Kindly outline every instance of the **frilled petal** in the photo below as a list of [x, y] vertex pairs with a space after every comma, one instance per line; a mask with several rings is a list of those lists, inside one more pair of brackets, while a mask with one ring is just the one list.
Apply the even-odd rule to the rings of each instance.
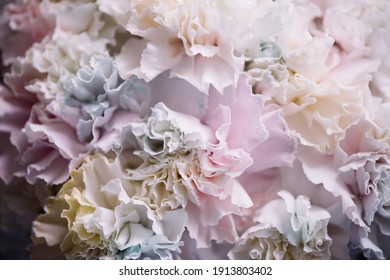
[[177, 112], [171, 110], [162, 103], [157, 103], [152, 109], [152, 113], [146, 123], [134, 123], [130, 125], [133, 134], [137, 140], [138, 143], [134, 143], [134, 147], [139, 145], [140, 149], [153, 156], [162, 158], [167, 154], [172, 154], [178, 152], [184, 152], [195, 147], [203, 147], [205, 142], [211, 137], [211, 130], [206, 126], [201, 124], [199, 120], [195, 117]]
[[[230, 114], [229, 125], [227, 135], [220, 135], [227, 138], [225, 140], [230, 148], [241, 148], [249, 152], [260, 143], [265, 141], [269, 135], [265, 127], [261, 117], [261, 114], [264, 109], [264, 100], [261, 95], [253, 95], [252, 90], [248, 82], [248, 77], [242, 74], [236, 86], [228, 88], [221, 94], [212, 89], [209, 93], [209, 110], [207, 115], [205, 117], [203, 121], [216, 130], [227, 120], [220, 120], [216, 117], [221, 114], [215, 109], [222, 105], [230, 109], [229, 116]], [[244, 122], [246, 129], [242, 129]]]
[[338, 139], [346, 128], [357, 120], [363, 112], [363, 98], [367, 89], [357, 89], [343, 86], [337, 82], [332, 78], [324, 81], [320, 84], [316, 84], [302, 76], [295, 75], [292, 82], [287, 88], [279, 92], [283, 95], [278, 94], [275, 101], [282, 104], [284, 116], [290, 129], [297, 132], [299, 138], [302, 144], [314, 147], [324, 153], [333, 153]]
[[362, 210], [362, 206], [359, 204], [355, 204], [353, 200], [354, 195], [348, 187], [339, 176], [338, 168], [333, 165], [333, 160], [331, 156], [323, 155], [312, 149], [304, 149], [304, 150], [299, 157], [302, 159], [302, 165], [306, 175], [310, 181], [316, 184], [323, 184], [324, 188], [337, 197], [340, 197], [343, 203], [343, 212], [355, 223], [364, 226], [364, 222], [360, 214]]
[[[323, 182], [325, 187], [335, 195], [342, 197], [344, 210], [347, 216], [354, 222], [367, 230], [377, 217], [379, 222], [381, 228], [387, 215], [385, 210], [388, 204], [388, 174], [389, 167], [388, 152], [387, 127], [383, 125], [379, 117], [389, 113], [385, 106], [379, 106], [372, 119], [367, 116], [363, 117], [355, 124], [346, 129], [341, 138], [336, 149], [334, 157], [320, 155], [312, 151], [306, 150], [302, 152], [302, 158], [304, 158], [304, 168], [310, 179], [318, 183]], [[328, 169], [328, 176], [320, 177], [320, 170], [325, 173]]]
[[[49, 100], [55, 99], [57, 94], [63, 90], [59, 82], [61, 77], [67, 73], [74, 73], [81, 67], [88, 64], [90, 58], [95, 54], [107, 54], [106, 46], [109, 42], [113, 42], [116, 27], [98, 11], [98, 6], [94, 3], [82, 3], [63, 2], [55, 3], [47, 1], [43, 1], [40, 5], [41, 10], [55, 17], [56, 25], [52, 34], [39, 43], [33, 45], [26, 53], [26, 60], [41, 73], [45, 75], [44, 78], [32, 82], [28, 89], [37, 93], [42, 99]], [[70, 19], [78, 16], [80, 12], [84, 13], [83, 20], [76, 21]]]
[[297, 145], [297, 141], [296, 139], [289, 130], [287, 125], [279, 109], [269, 105], [263, 113], [262, 119], [269, 134], [269, 137], [262, 143], [254, 148], [251, 152], [251, 156], [255, 162], [246, 170], [249, 172], [259, 172], [274, 167], [287, 166], [291, 166], [296, 157]]
[[[208, 149], [213, 152], [208, 158], [204, 158], [204, 165], [207, 166], [209, 173], [217, 173], [223, 170], [228, 171], [231, 176], [237, 177], [254, 162], [249, 153], [253, 148], [266, 140], [269, 135], [261, 119], [261, 114], [263, 107], [263, 100], [261, 96], [256, 96], [251, 93], [251, 89], [247, 81], [247, 77], [242, 75], [236, 87], [230, 87], [225, 90], [221, 96], [216, 90], [211, 90], [206, 113], [203, 120], [214, 132], [214, 136], [210, 141]], [[242, 130], [244, 122], [248, 129]]]
[[173, 77], [169, 77], [169, 71], [166, 71], [149, 82], [150, 88], [150, 102], [149, 106], [151, 107], [160, 102], [164, 103], [166, 106], [175, 111], [190, 115], [202, 120], [203, 117], [207, 110], [208, 96], [186, 81], [182, 79]]
[[100, 55], [96, 55], [91, 57], [90, 64], [78, 70], [76, 75], [68, 74], [63, 76], [62, 81], [64, 85], [65, 93], [50, 104], [50, 108], [53, 113], [66, 122], [76, 130], [78, 141], [88, 146], [100, 147], [104, 152], [109, 150], [112, 142], [117, 135], [121, 127], [133, 119], [137, 118], [142, 111], [145, 110], [142, 98], [148, 99], [148, 87], [136, 78], [125, 81], [121, 80], [118, 75], [115, 63], [108, 57]]
[[[214, 6], [207, 2], [197, 3], [184, 2], [178, 3], [163, 3], [148, 4], [142, 3], [130, 3], [129, 12], [129, 18], [126, 28], [133, 34], [143, 37], [144, 41], [136, 41], [132, 38], [123, 49], [121, 54], [117, 57], [121, 76], [126, 78], [133, 73], [148, 81], [170, 68], [172, 75], [186, 80], [203, 92], [207, 92], [212, 84], [220, 93], [227, 86], [235, 84], [238, 79], [238, 72], [243, 68], [244, 57], [234, 51], [234, 45], [225, 34], [220, 32], [222, 26], [229, 29], [234, 29], [234, 23], [227, 18], [220, 15]], [[131, 58], [133, 54], [141, 54]], [[203, 17], [197, 17], [200, 12]]]

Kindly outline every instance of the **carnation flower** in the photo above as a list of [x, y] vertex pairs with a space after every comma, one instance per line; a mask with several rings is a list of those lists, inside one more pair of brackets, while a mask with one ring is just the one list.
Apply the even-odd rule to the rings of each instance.
[[51, 184], [61, 183], [69, 176], [68, 167], [70, 160], [76, 157], [82, 152], [84, 152], [83, 147], [74, 142], [73, 133], [72, 129], [65, 123], [52, 115], [47, 109], [45, 104], [38, 102], [35, 95], [26, 90], [24, 86], [33, 79], [42, 77], [42, 75], [28, 64], [23, 59], [19, 59], [13, 65], [11, 73], [6, 74], [5, 81], [12, 91], [11, 94], [5, 90], [1, 92], [1, 100], [4, 110], [0, 117], [2, 125], [0, 129], [8, 135], [11, 146], [5, 153], [6, 160], [1, 163], [5, 169], [13, 172], [4, 175], [3, 179], [8, 182], [12, 176], [25, 177], [29, 183], [35, 183], [37, 179], [42, 179]]
[[[319, 178], [314, 177], [315, 170], [326, 164], [326, 169], [330, 172], [335, 167], [337, 176], [332, 176], [335, 182], [324, 180], [325, 186], [336, 195], [342, 195], [346, 204], [347, 214], [354, 222], [362, 226], [371, 224], [378, 208], [386, 205], [386, 193], [388, 161], [388, 144], [386, 129], [373, 120], [364, 117], [358, 122], [347, 129], [340, 140], [335, 154], [333, 164], [331, 157], [321, 156], [317, 155], [313, 152], [306, 151], [303, 155], [305, 169], [313, 181], [318, 181]], [[318, 165], [310, 167], [309, 162], [319, 158]], [[382, 107], [385, 112], [388, 113], [387, 107]], [[309, 153], [312, 159], [309, 159]]]
[[[277, 169], [269, 169], [259, 173], [254, 173], [246, 172], [238, 179], [253, 200], [254, 206], [246, 212], [246, 216], [241, 217], [236, 219], [242, 231], [250, 231], [253, 226], [257, 227], [259, 220], [254, 218], [261, 212], [263, 207], [271, 201], [280, 200], [278, 192], [289, 192], [294, 198], [305, 197], [312, 206], [320, 208], [330, 215], [327, 224], [327, 232], [328, 236], [332, 242], [329, 248], [332, 258], [339, 259], [344, 259], [348, 257], [348, 249], [346, 245], [350, 237], [349, 229], [351, 224], [348, 219], [343, 213], [343, 204], [340, 198], [336, 197], [331, 193], [321, 184], [314, 184], [306, 175], [303, 169], [303, 163], [296, 159], [292, 167], [281, 167]], [[272, 236], [280, 241], [286, 236], [279, 240], [279, 235], [274, 232], [273, 225], [271, 221], [270, 224], [263, 224], [260, 226], [262, 234]], [[273, 214], [269, 213], [270, 221], [282, 219], [271, 215], [280, 216], [284, 216], [277, 211]], [[264, 251], [265, 256], [268, 253]]]
[[281, 191], [277, 194], [281, 197], [271, 201], [261, 208], [253, 220], [259, 223], [248, 229], [242, 236], [234, 248], [229, 253], [229, 258], [235, 259], [330, 259], [330, 254], [329, 248], [332, 242], [327, 232], [327, 226], [329, 221], [330, 215], [325, 209], [311, 205], [309, 198], [301, 195], [295, 198], [292, 194], [286, 191]]
[[331, 36], [335, 39], [341, 55], [346, 59], [351, 60], [364, 59], [376, 64], [376, 67], [368, 69], [367, 73], [372, 74], [372, 81], [370, 80], [370, 86], [373, 94], [383, 97], [388, 101], [389, 97], [390, 81], [388, 77], [390, 72], [390, 64], [387, 58], [386, 46], [390, 44], [389, 27], [386, 20], [390, 10], [390, 6], [388, 2], [383, 0], [375, 1], [371, 0], [360, 2], [345, 0], [343, 1], [329, 1], [324, 6], [324, 12], [322, 24], [323, 31]]
[[[229, 2], [211, 1], [196, 2], [186, 1], [173, 2], [169, 1], [138, 1], [128, 2], [128, 9], [120, 11], [114, 8], [105, 1], [100, 1], [104, 10], [120, 18], [120, 23], [124, 24], [128, 31], [143, 38], [139, 39], [133, 38], [128, 41], [117, 58], [119, 69], [122, 77], [126, 78], [134, 74], [148, 81], [166, 70], [171, 70], [171, 76], [175, 76], [185, 79], [203, 92], [209, 91], [211, 85], [221, 93], [225, 87], [238, 83], [239, 73], [244, 67], [244, 54], [249, 47], [244, 43], [259, 42], [261, 37], [271, 36], [272, 32], [281, 29], [283, 14], [287, 9], [283, 3], [274, 3], [270, 1], [257, 1], [253, 3], [246, 3], [236, 6]], [[275, 28], [271, 30], [264, 28], [265, 24], [271, 24]], [[277, 8], [279, 12], [283, 11], [282, 15], [276, 13]], [[125, 1], [120, 4], [125, 5]]]
[[[6, 172], [1, 177], [8, 183], [13, 176], [25, 177], [29, 183], [34, 183], [38, 178], [43, 179], [51, 184], [66, 179], [67, 167], [69, 163], [66, 159], [61, 162], [61, 157], [59, 151], [52, 143], [48, 143], [46, 137], [41, 134], [41, 129], [40, 124], [42, 120], [48, 120], [52, 118], [45, 109], [30, 92], [26, 91], [23, 85], [27, 84], [30, 80], [37, 77], [41, 77], [39, 73], [28, 64], [24, 64], [22, 60], [17, 60], [17, 63], [13, 64], [12, 72], [6, 75], [5, 80], [7, 84], [12, 89], [12, 93], [5, 89], [1, 90], [1, 101], [3, 110], [0, 116], [1, 122], [1, 131], [4, 132], [9, 140], [9, 148], [4, 151], [2, 166]], [[52, 124], [47, 127], [53, 127], [55, 132], [62, 128]], [[25, 131], [26, 123], [30, 123]]]
[[[16, 157], [19, 167], [12, 167], [16, 176], [25, 176], [29, 183], [33, 183], [38, 179], [42, 179], [49, 184], [61, 184], [68, 178], [70, 161], [94, 149], [109, 150], [121, 126], [138, 115], [130, 112], [130, 108], [140, 113], [140, 104], [133, 100], [137, 98], [133, 93], [137, 82], [124, 81], [119, 78], [106, 50], [106, 45], [113, 40], [115, 28], [107, 17], [98, 12], [95, 3], [54, 3], [44, 0], [39, 7], [48, 14], [55, 14], [57, 24], [52, 34], [28, 50], [25, 57], [18, 58], [11, 67], [11, 71], [5, 75], [5, 82], [12, 90], [12, 94], [2, 98], [8, 109], [1, 117], [3, 121], [10, 115], [18, 116], [3, 131], [10, 134], [10, 141], [21, 155]], [[87, 15], [82, 22], [72, 23], [69, 16], [75, 16], [80, 12]], [[95, 98], [91, 97], [90, 100], [81, 100], [88, 89]], [[73, 101], [84, 101], [85, 107], [76, 102], [67, 102], [74, 96]], [[4, 165], [12, 166], [10, 162], [4, 161]], [[9, 180], [10, 175], [3, 175], [4, 179]]]
[[78, 70], [76, 75], [66, 75], [61, 78], [64, 89], [64, 95], [57, 98], [57, 101], [49, 105], [52, 112], [75, 128], [78, 141], [94, 147], [98, 147], [107, 152], [111, 147], [112, 143], [122, 126], [141, 114], [149, 97], [148, 88], [146, 84], [135, 77], [124, 81], [118, 76], [117, 69], [114, 62], [110, 58], [103, 56], [93, 56], [89, 64]]
[[[338, 64], [339, 58], [333, 47], [334, 39], [328, 35], [322, 33], [313, 28], [313, 21], [317, 18], [322, 15], [319, 7], [312, 1], [287, 1], [279, 4], [278, 11], [280, 11], [280, 23], [274, 22], [271, 34], [278, 34], [278, 36], [265, 36], [261, 37], [249, 44], [250, 48], [246, 51], [246, 70], [250, 70], [251, 74], [255, 77], [261, 80], [265, 79], [262, 84], [269, 82], [269, 75], [272, 73], [276, 80], [286, 77], [286, 65], [288, 69], [288, 73], [297, 73], [312, 81], [319, 82]], [[269, 27], [270, 23], [263, 23]]]
[[[369, 78], [366, 74], [376, 67], [375, 63], [357, 60], [340, 62], [332, 51], [333, 40], [329, 37], [325, 38], [313, 36], [306, 29], [300, 32], [287, 34], [275, 42], [264, 40], [257, 46], [247, 58], [246, 71], [251, 77], [250, 81], [255, 93], [263, 95], [266, 99], [266, 104], [279, 105], [290, 130], [295, 132], [299, 139], [301, 144], [314, 147], [324, 153], [333, 153], [337, 141], [343, 131], [363, 113], [363, 102], [367, 102], [366, 97], [369, 92], [367, 85]], [[313, 17], [320, 11], [313, 11]], [[299, 39], [293, 37], [295, 33]]]
[[[80, 67], [89, 64], [90, 58], [95, 54], [107, 54], [106, 45], [114, 40], [115, 28], [111, 23], [111, 21], [98, 11], [95, 3], [77, 3], [66, 2], [54, 3], [47, 1], [41, 2], [41, 9], [46, 10], [46, 13], [53, 13], [56, 18], [56, 26], [52, 35], [41, 42], [33, 45], [26, 53], [26, 60], [41, 73], [46, 74], [45, 78], [34, 81], [28, 87], [29, 90], [37, 94], [41, 99], [50, 101], [54, 99], [58, 93], [64, 91], [59, 84], [60, 79], [64, 73], [71, 73], [75, 74]], [[83, 20], [74, 21], [73, 18], [79, 18], [81, 12]]]
[[[129, 179], [137, 182], [156, 211], [161, 214], [168, 209], [185, 208], [189, 214], [187, 227], [191, 237], [196, 239], [198, 247], [207, 247], [211, 240], [234, 242], [237, 237], [232, 214], [242, 215], [242, 210], [251, 206], [251, 201], [235, 178], [239, 176], [251, 166], [253, 172], [272, 167], [291, 164], [295, 147], [295, 141], [288, 133], [286, 127], [276, 110], [265, 110], [263, 117], [263, 97], [251, 94], [251, 89], [247, 82], [246, 76], [242, 75], [236, 87], [227, 87], [222, 96], [216, 91], [210, 91], [205, 112], [200, 120], [194, 116], [171, 110], [162, 103], [157, 103], [152, 109], [151, 115], [143, 121], [134, 122], [124, 127], [120, 138], [115, 145], [116, 153], [127, 162]], [[281, 155], [278, 159], [265, 161], [261, 154], [270, 149]], [[246, 122], [247, 129], [237, 136], [244, 122]], [[255, 162], [251, 157], [251, 152], [254, 152]]]
[[[126, 179], [121, 166], [117, 160], [113, 161], [101, 155], [97, 155], [93, 158], [87, 159], [80, 168], [72, 173], [72, 178], [62, 188], [59, 193], [45, 208], [46, 213], [38, 218], [34, 223], [33, 230], [36, 238], [44, 238], [50, 247], [60, 243], [60, 248], [67, 258], [95, 259], [99, 258], [128, 259], [151, 258], [172, 258], [171, 251], [179, 250], [179, 243], [186, 219], [186, 213], [180, 209], [166, 212], [163, 217], [157, 217], [147, 203], [134, 197], [138, 190]], [[56, 224], [52, 224], [53, 218]]]
[[[207, 245], [211, 239], [225, 239], [230, 242], [234, 241], [235, 237], [234, 226], [228, 216], [234, 213], [239, 214], [242, 207], [248, 207], [251, 203], [240, 185], [233, 179], [222, 172], [211, 174], [204, 171], [200, 157], [206, 158], [208, 152], [206, 146], [212, 132], [210, 128], [200, 123], [197, 118], [170, 110], [163, 103], [158, 103], [152, 109], [152, 114], [143, 122], [136, 122], [124, 127], [122, 135], [115, 145], [118, 154], [124, 156], [129, 152], [139, 156], [142, 162], [138, 165], [132, 161], [126, 164], [134, 167], [126, 170], [129, 179], [142, 190], [142, 199], [152, 206], [159, 216], [163, 216], [167, 210], [185, 208], [189, 214], [189, 219], [186, 225], [192, 237], [197, 240], [198, 246], [203, 247]], [[226, 230], [216, 229], [225, 223]]]
[[299, 139], [303, 145], [314, 147], [323, 153], [332, 154], [335, 148], [338, 139], [346, 128], [359, 118], [364, 111], [363, 104], [367, 90], [366, 88], [344, 86], [332, 77], [330, 77], [318, 84], [298, 74], [289, 77], [289, 83], [282, 87], [277, 88], [273, 97], [272, 101], [282, 107], [282, 111], [289, 128], [297, 133]]
[[366, 236], [375, 223], [379, 226], [379, 230], [382, 234], [389, 235], [388, 224], [389, 187], [388, 176], [389, 164], [388, 131], [387, 126], [383, 121], [390, 112], [388, 106], [383, 104], [376, 108], [375, 116], [370, 117], [364, 116], [355, 124], [346, 129], [337, 146], [335, 153], [334, 158], [317, 154], [313, 151], [305, 150], [300, 157], [303, 159], [305, 172], [313, 183], [323, 183], [325, 188], [334, 195], [341, 197], [345, 215], [359, 227], [355, 230], [358, 232], [363, 231], [360, 235]]
[[[33, 79], [42, 77], [42, 75], [22, 59], [19, 59], [13, 64], [11, 72], [6, 74], [5, 81], [13, 92], [1, 91], [1, 96], [2, 103], [5, 109], [0, 117], [2, 125], [2, 131], [7, 133], [13, 147], [6, 151], [7, 159], [2, 163], [7, 169], [12, 168], [12, 173], [3, 175], [4, 180], [9, 181], [12, 176], [25, 177], [29, 183], [35, 183], [37, 179], [42, 179], [51, 184], [62, 183], [68, 176], [68, 166], [71, 159], [76, 157], [83, 151], [83, 147], [74, 143], [72, 136], [74, 135], [68, 125], [54, 117], [47, 109], [44, 104], [38, 102], [35, 95], [25, 89], [25, 85]], [[12, 157], [16, 148], [17, 155]], [[63, 137], [58, 137], [63, 133]]]

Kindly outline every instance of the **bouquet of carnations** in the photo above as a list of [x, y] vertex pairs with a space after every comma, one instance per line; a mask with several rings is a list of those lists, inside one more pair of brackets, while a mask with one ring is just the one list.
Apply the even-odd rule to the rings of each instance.
[[1, 0], [0, 29], [1, 70], [0, 101], [0, 258], [73, 259], [390, 259], [390, 55], [390, 2], [386, 0], [134, 0]]

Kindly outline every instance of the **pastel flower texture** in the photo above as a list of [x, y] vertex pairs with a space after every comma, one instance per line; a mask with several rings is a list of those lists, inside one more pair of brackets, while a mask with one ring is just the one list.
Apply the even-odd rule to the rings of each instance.
[[137, 260], [150, 259], [390, 259], [390, 63], [387, 50], [390, 46], [389, 25], [390, 4], [387, 0], [337, 1], [285, 0], [256, 0], [242, 1], [222, 0], [178, 1], [136, 0], [8, 0], [0, 2], [0, 240], [0, 258]]

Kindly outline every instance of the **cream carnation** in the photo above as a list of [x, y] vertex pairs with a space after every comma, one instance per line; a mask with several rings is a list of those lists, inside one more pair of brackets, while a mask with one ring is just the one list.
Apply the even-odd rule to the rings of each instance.
[[[117, 58], [119, 69], [122, 77], [126, 78], [134, 74], [148, 81], [166, 70], [170, 70], [171, 76], [175, 76], [185, 79], [204, 93], [208, 91], [211, 85], [220, 92], [228, 86], [236, 84], [239, 77], [239, 72], [244, 69], [245, 54], [263, 38], [274, 37], [272, 31], [277, 32], [281, 30], [285, 21], [282, 19], [288, 10], [284, 3], [275, 3], [271, 1], [255, 1], [251, 3], [245, 2], [237, 6], [228, 1], [227, 2], [207, 0], [194, 2], [185, 0], [176, 2], [168, 1], [128, 1], [129, 8], [124, 11], [119, 11], [110, 7], [106, 1], [101, 1], [101, 7], [119, 17], [121, 23], [126, 21], [124, 17], [129, 16], [125, 28], [133, 34], [141, 37], [143, 39], [130, 39]], [[264, 27], [269, 25], [273, 26], [272, 30]]]
[[[388, 118], [390, 112], [388, 104], [382, 104], [376, 108], [374, 116], [364, 116], [357, 122], [346, 129], [339, 141], [333, 158], [317, 154], [313, 151], [307, 150], [301, 154], [304, 164], [304, 168], [310, 179], [315, 183], [322, 182], [327, 190], [331, 192], [336, 196], [340, 196], [343, 200], [345, 214], [356, 224], [368, 230], [372, 223], [377, 220], [380, 228], [384, 234], [389, 235], [390, 233], [385, 225], [388, 218], [389, 192], [388, 174], [389, 170], [389, 131], [387, 125], [382, 121]], [[319, 172], [326, 173], [330, 176], [319, 176]], [[315, 166], [310, 164], [314, 161], [318, 162]]]
[[343, 86], [331, 77], [318, 84], [298, 74], [290, 75], [290, 83], [283, 87], [277, 88], [272, 100], [277, 104], [282, 107], [282, 111], [286, 121], [290, 129], [296, 132], [302, 144], [314, 147], [324, 153], [332, 153], [340, 136], [346, 128], [359, 118], [364, 111], [363, 106], [364, 97], [367, 92], [367, 88], [360, 88]]
[[[36, 238], [44, 238], [49, 246], [60, 244], [61, 249], [67, 258], [95, 259], [100, 258], [128, 259], [151, 258], [172, 258], [171, 251], [179, 250], [179, 242], [184, 229], [184, 224], [187, 218], [186, 213], [182, 210], [166, 211], [163, 217], [157, 217], [147, 203], [134, 197], [138, 190], [126, 178], [118, 161], [112, 161], [102, 156], [97, 156], [86, 161], [81, 168], [73, 172], [72, 179], [65, 184], [57, 195], [46, 208], [46, 213], [38, 218], [34, 223], [33, 229]], [[51, 224], [51, 219], [56, 219], [56, 224]]]

